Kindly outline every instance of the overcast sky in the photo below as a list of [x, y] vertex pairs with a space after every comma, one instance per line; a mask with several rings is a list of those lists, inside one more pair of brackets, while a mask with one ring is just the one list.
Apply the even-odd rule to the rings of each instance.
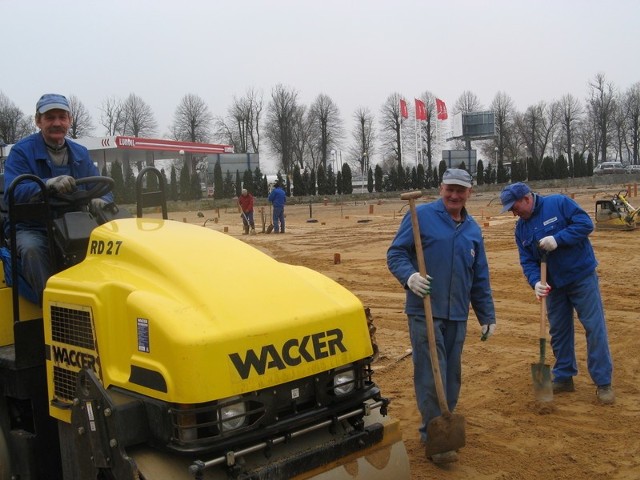
[[78, 96], [92, 115], [96, 136], [103, 136], [99, 106], [109, 96], [123, 99], [133, 92], [151, 106], [159, 126], [158, 137], [165, 137], [180, 99], [189, 92], [203, 97], [214, 115], [224, 115], [234, 95], [241, 98], [249, 87], [263, 91], [266, 104], [272, 88], [279, 83], [298, 90], [301, 103], [310, 104], [320, 92], [329, 95], [338, 106], [345, 124], [350, 127], [354, 109], [365, 105], [376, 115], [388, 96], [396, 91], [411, 101], [427, 90], [446, 102], [450, 112], [458, 97], [466, 90], [474, 93], [486, 108], [499, 90], [509, 94], [520, 112], [540, 101], [556, 101], [568, 92], [583, 100], [588, 94], [588, 84], [599, 71], [622, 92], [640, 80], [639, 39], [640, 0], [437, 0], [315, 0], [171, 0], [106, 0], [100, 1], [0, 0], [0, 30], [3, 46], [0, 61], [0, 90], [25, 113], [31, 114], [40, 95], [49, 92]]

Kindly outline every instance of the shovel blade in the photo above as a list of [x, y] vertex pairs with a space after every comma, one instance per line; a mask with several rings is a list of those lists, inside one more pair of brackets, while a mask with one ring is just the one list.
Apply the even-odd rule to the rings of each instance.
[[461, 415], [452, 414], [435, 417], [427, 424], [427, 440], [425, 450], [427, 456], [450, 451], [455, 451], [465, 446], [465, 418]]
[[553, 401], [553, 392], [551, 376], [550, 366], [542, 363], [531, 364], [531, 371], [534, 391], [537, 402], [549, 402]]

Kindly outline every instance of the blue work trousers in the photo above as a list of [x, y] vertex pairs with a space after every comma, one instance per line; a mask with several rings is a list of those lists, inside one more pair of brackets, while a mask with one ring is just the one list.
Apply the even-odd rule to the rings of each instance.
[[273, 217], [274, 233], [285, 232], [285, 224], [284, 207], [277, 207], [273, 206]]
[[42, 305], [43, 290], [49, 277], [53, 274], [53, 266], [51, 262], [48, 242], [46, 233], [42, 231], [24, 229], [26, 230], [17, 230], [16, 237], [17, 252], [21, 266], [22, 275], [32, 288], [38, 299], [38, 304]]
[[587, 354], [587, 367], [593, 382], [597, 385], [606, 385], [611, 383], [613, 366], [609, 347], [607, 330], [597, 275], [594, 271], [569, 285], [561, 288], [552, 288], [547, 298], [547, 309], [550, 328], [551, 344], [556, 361], [553, 369], [554, 381], [564, 381], [576, 375], [578, 371], [575, 350], [575, 332], [573, 312], [574, 308], [585, 330]]
[[255, 227], [253, 210], [251, 211], [242, 213], [241, 216], [243, 223], [244, 228], [248, 231], [249, 227], [252, 229], [256, 228]]
[[[424, 316], [408, 315], [414, 370], [414, 384], [417, 403], [422, 418], [422, 422], [419, 430], [421, 441], [425, 442], [427, 438], [427, 426], [430, 420], [441, 415], [429, 353], [426, 320]], [[461, 360], [467, 325], [467, 321], [454, 321], [439, 319], [434, 319], [435, 338], [443, 384], [449, 410], [453, 412], [457, 404], [461, 387]]]

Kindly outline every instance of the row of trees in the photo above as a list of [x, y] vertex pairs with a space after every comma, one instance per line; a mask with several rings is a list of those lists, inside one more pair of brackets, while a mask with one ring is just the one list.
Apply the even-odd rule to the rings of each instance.
[[[586, 159], [577, 152], [569, 163], [562, 154], [555, 160], [550, 157], [545, 157], [539, 166], [532, 158], [513, 162], [508, 169], [499, 161], [496, 169], [490, 162], [485, 169], [483, 161], [478, 162], [475, 182], [479, 185], [534, 180], [561, 179], [571, 177], [592, 176], [594, 164], [591, 153]], [[350, 166], [345, 163], [336, 175], [330, 163], [325, 171], [320, 165], [317, 171], [306, 168], [302, 172], [296, 164], [291, 180], [278, 172], [277, 181], [284, 186], [288, 195], [303, 196], [353, 194], [352, 172]], [[391, 166], [388, 175], [384, 173], [380, 164], [368, 169], [365, 187], [368, 193], [377, 192], [437, 188], [447, 167], [446, 162], [440, 161], [437, 167], [425, 167], [421, 164], [411, 167]], [[219, 161], [214, 167], [213, 181], [214, 185], [214, 198], [219, 199], [237, 197], [243, 188], [247, 188], [254, 196], [266, 198], [270, 188], [267, 179], [258, 166], [253, 172], [246, 169], [242, 175], [237, 170], [234, 177], [230, 171], [223, 175]], [[166, 172], [162, 170], [168, 189], [168, 198], [173, 201], [182, 200], [198, 200], [203, 196], [198, 173], [189, 175], [189, 169], [183, 166], [178, 169], [172, 164], [170, 171], [170, 179], [166, 179]], [[117, 161], [112, 164], [109, 172], [103, 171], [103, 175], [110, 175], [115, 181], [114, 193], [117, 203], [133, 203], [135, 199], [135, 177], [132, 168]], [[149, 176], [147, 188], [151, 190], [157, 188], [155, 176]], [[460, 163], [457, 168], [468, 169], [467, 165]]]
[[[371, 165], [379, 164], [386, 175], [391, 175], [392, 168], [403, 171], [409, 164], [421, 164], [425, 170], [437, 167], [439, 151], [445, 146], [436, 132], [436, 98], [431, 92], [425, 91], [419, 96], [429, 113], [427, 120], [419, 122], [415, 132], [413, 121], [404, 121], [400, 109], [401, 93], [392, 93], [383, 103], [377, 116], [367, 107], [359, 107], [352, 115], [354, 127], [348, 136], [339, 109], [328, 95], [320, 93], [310, 105], [301, 104], [297, 89], [278, 84], [273, 88], [267, 102], [260, 91], [249, 88], [242, 97], [234, 97], [224, 116], [214, 116], [202, 98], [194, 94], [185, 94], [176, 108], [167, 136], [178, 141], [207, 142], [214, 141], [232, 145], [238, 153], [262, 153], [267, 150], [277, 157], [277, 167], [288, 178], [297, 171], [329, 175], [331, 166], [336, 178], [343, 175], [342, 165], [346, 163], [357, 176], [372, 171]], [[572, 160], [575, 153], [591, 155], [595, 163], [613, 157], [637, 164], [640, 135], [640, 81], [625, 90], [619, 90], [600, 73], [587, 83], [587, 96], [582, 100], [570, 93], [558, 100], [540, 102], [521, 112], [517, 111], [511, 98], [505, 92], [498, 92], [487, 107], [471, 91], [463, 92], [451, 110], [453, 114], [487, 110], [495, 112], [497, 136], [483, 141], [458, 140], [446, 146], [455, 149], [476, 149], [485, 163], [492, 163], [495, 171], [499, 162], [518, 165], [523, 159], [531, 159], [530, 173], [543, 169], [544, 158], [558, 159], [561, 154]], [[153, 136], [158, 134], [158, 126], [150, 106], [135, 93], [123, 99], [108, 97], [101, 104], [99, 121], [105, 135]], [[11, 144], [34, 130], [32, 115], [25, 115], [0, 91], [0, 141]], [[72, 120], [71, 137], [78, 138], [92, 134], [96, 129], [87, 110], [78, 98], [71, 94]]]

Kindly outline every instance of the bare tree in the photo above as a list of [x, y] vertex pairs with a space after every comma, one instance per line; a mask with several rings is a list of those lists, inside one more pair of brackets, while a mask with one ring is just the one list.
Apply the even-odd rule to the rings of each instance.
[[283, 170], [285, 174], [293, 173], [294, 149], [294, 135], [293, 130], [295, 126], [296, 114], [299, 113], [297, 101], [298, 93], [295, 89], [288, 88], [281, 84], [277, 84], [273, 89], [271, 95], [271, 101], [268, 106], [266, 128], [266, 137], [270, 145], [272, 151], [280, 156], [279, 165]]
[[403, 168], [403, 148], [401, 147], [403, 138], [401, 133], [402, 118], [400, 108], [400, 101], [403, 97], [398, 93], [393, 93], [386, 100], [381, 109], [381, 117], [380, 121], [381, 131], [381, 138], [383, 150], [383, 159], [395, 157], [398, 168]]
[[[478, 98], [477, 95], [470, 91], [464, 91], [458, 98], [455, 103], [453, 113], [455, 114], [460, 113], [464, 114], [482, 110], [483, 107]], [[466, 138], [464, 148], [467, 150], [471, 150], [471, 141]], [[457, 148], [459, 145], [456, 145]]]
[[343, 129], [338, 107], [328, 95], [324, 94], [320, 94], [312, 104], [309, 110], [309, 120], [311, 127], [311, 134], [310, 143], [316, 147], [320, 153], [320, 160], [326, 172], [328, 154], [333, 149], [337, 150], [341, 139], [343, 135]]
[[36, 130], [32, 116], [26, 116], [4, 93], [0, 92], [0, 143], [12, 144], [17, 142], [20, 139], [32, 133]]
[[572, 151], [574, 142], [581, 124], [581, 117], [583, 110], [579, 100], [571, 94], [567, 94], [562, 97], [557, 106], [559, 116], [559, 126], [565, 141], [565, 149], [570, 167], [570, 172], [573, 173], [573, 168]]
[[207, 143], [211, 135], [211, 128], [213, 117], [203, 99], [197, 95], [193, 94], [187, 94], [181, 100], [175, 111], [173, 123], [171, 127], [172, 135], [174, 140]]
[[483, 107], [478, 98], [477, 95], [470, 91], [464, 91], [458, 98], [455, 103], [453, 113], [468, 113], [482, 110]]
[[491, 103], [491, 109], [493, 110], [495, 117], [496, 137], [495, 142], [487, 142], [482, 153], [490, 159], [497, 146], [498, 150], [498, 159], [504, 163], [506, 157], [516, 159], [519, 146], [517, 130], [514, 127], [515, 108], [512, 100], [510, 96], [504, 92], [498, 92]]
[[136, 137], [145, 136], [152, 136], [157, 131], [157, 123], [154, 118], [153, 113], [150, 106], [135, 94], [131, 93], [123, 103], [124, 118], [122, 126], [122, 134]]
[[420, 123], [419, 132], [419, 139], [422, 150], [421, 155], [422, 160], [425, 156], [427, 160], [427, 167], [435, 166], [433, 161], [434, 149], [437, 140], [436, 135], [436, 129], [435, 125], [436, 119], [436, 99], [435, 95], [428, 91], [424, 91], [420, 97], [420, 100], [424, 103], [427, 114], [427, 118], [425, 122]]
[[319, 164], [318, 159], [320, 155], [317, 149], [312, 149], [313, 145], [310, 141], [311, 137], [312, 124], [310, 122], [306, 107], [302, 105], [298, 105], [293, 113], [293, 125], [292, 132], [293, 140], [292, 144], [294, 164], [299, 166], [302, 172], [307, 164], [315, 170]]
[[120, 132], [122, 132], [122, 127], [124, 120], [124, 108], [122, 102], [114, 97], [107, 97], [102, 103], [100, 108], [101, 112], [101, 116], [100, 121], [101, 125], [105, 127], [106, 135], [111, 136], [117, 135]]
[[258, 153], [260, 148], [260, 125], [263, 107], [263, 94], [253, 89], [248, 89], [244, 97], [239, 98], [233, 97], [233, 101], [227, 112], [226, 118], [219, 117], [215, 119], [216, 129], [216, 138], [226, 143], [233, 145], [236, 152], [243, 153]]
[[68, 99], [70, 108], [71, 124], [68, 135], [72, 138], [75, 139], [89, 135], [94, 129], [91, 116], [86, 108], [79, 98], [72, 94]]
[[627, 118], [629, 133], [629, 141], [631, 149], [631, 155], [632, 163], [636, 164], [640, 164], [639, 158], [640, 128], [640, 82], [636, 82], [626, 91], [624, 98], [624, 110]]
[[629, 150], [627, 142], [628, 124], [628, 120], [623, 107], [623, 100], [619, 94], [615, 94], [614, 107], [611, 124], [612, 128], [612, 138], [611, 143], [615, 152], [616, 152], [615, 158], [622, 161], [625, 156], [624, 153], [627, 152], [627, 157], [629, 157]]
[[607, 160], [607, 149], [610, 144], [610, 137], [615, 107], [615, 89], [612, 83], [606, 82], [604, 73], [598, 73], [595, 77], [589, 84], [590, 95], [588, 101], [588, 114], [595, 130], [595, 158], [600, 157], [602, 163]]
[[523, 138], [529, 155], [537, 165], [540, 165], [547, 149], [551, 142], [551, 138], [558, 121], [558, 102], [549, 105], [542, 101], [537, 104], [529, 107], [525, 113], [518, 118], [518, 127]]
[[355, 124], [354, 128], [352, 132], [353, 143], [349, 150], [349, 157], [355, 159], [361, 172], [366, 175], [371, 158], [375, 155], [376, 151], [375, 143], [376, 137], [374, 122], [374, 116], [367, 107], [360, 107], [354, 112], [353, 117]]

